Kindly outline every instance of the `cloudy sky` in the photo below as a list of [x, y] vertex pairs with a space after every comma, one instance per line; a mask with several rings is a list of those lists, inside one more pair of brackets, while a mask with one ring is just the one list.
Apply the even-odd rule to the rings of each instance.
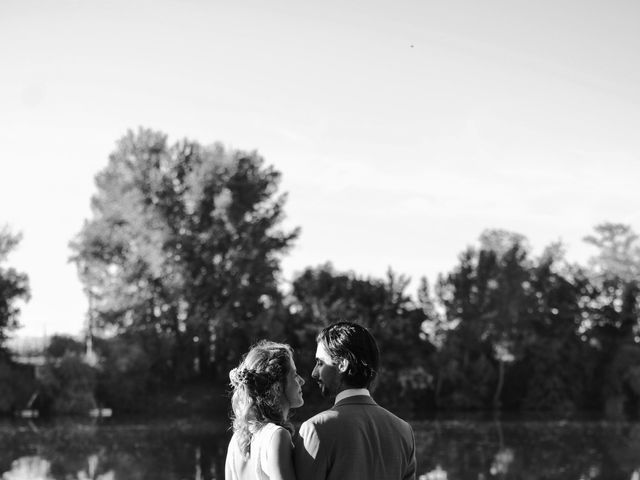
[[20, 335], [80, 332], [88, 307], [69, 257], [68, 244], [89, 215], [94, 175], [104, 167], [117, 139], [138, 125], [164, 131], [172, 141], [187, 137], [206, 144], [219, 141], [232, 148], [256, 149], [283, 174], [281, 190], [289, 193], [287, 226], [300, 226], [303, 233], [283, 264], [286, 279], [304, 267], [332, 261], [336, 269], [381, 277], [388, 267], [417, 279], [424, 274], [431, 281], [454, 266], [459, 253], [487, 228], [502, 228], [526, 235], [536, 253], [557, 239], [565, 242], [570, 260], [583, 261], [591, 252], [581, 239], [602, 221], [624, 222], [640, 232], [640, 3], [634, 0], [474, 1], [259, 1], [175, 0], [134, 1], [2, 0], [0, 12], [0, 222], [23, 234], [23, 241], [8, 262], [30, 275], [32, 299], [22, 310]]

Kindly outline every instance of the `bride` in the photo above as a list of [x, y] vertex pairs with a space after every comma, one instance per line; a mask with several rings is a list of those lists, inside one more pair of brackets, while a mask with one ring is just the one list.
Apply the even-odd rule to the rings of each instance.
[[290, 409], [302, 406], [304, 402], [301, 389], [305, 381], [297, 374], [293, 356], [293, 350], [289, 345], [267, 341], [261, 341], [251, 348], [237, 367], [232, 370], [229, 375], [233, 392], [231, 401], [232, 405], [233, 435], [229, 443], [225, 465], [225, 480], [295, 480], [292, 439], [293, 427], [288, 421]]

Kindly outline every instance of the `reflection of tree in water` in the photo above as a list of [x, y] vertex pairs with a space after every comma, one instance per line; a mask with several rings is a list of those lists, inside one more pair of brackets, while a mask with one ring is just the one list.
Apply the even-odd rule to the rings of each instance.
[[504, 421], [500, 422], [484, 421], [449, 421], [422, 422], [415, 427], [419, 475], [426, 480], [438, 477], [444, 479], [474, 479], [507, 478], [563, 480], [640, 480], [640, 425], [627, 423], [619, 425], [601, 422], [565, 421]]
[[[524, 480], [640, 480], [640, 425], [632, 423], [562, 421], [550, 422], [544, 421], [443, 420], [415, 423], [419, 478], [423, 480], [481, 480], [518, 478]], [[228, 432], [207, 425], [181, 426], [140, 424], [136, 425], [68, 425], [61, 428], [42, 427], [39, 431], [13, 428], [5, 431], [0, 428], [0, 477], [4, 480], [38, 479], [49, 480], [134, 480], [150, 478], [161, 480], [220, 480], [224, 478], [224, 459], [229, 438]]]
[[508, 474], [510, 466], [514, 460], [514, 449], [506, 447], [501, 447], [495, 455], [489, 471], [490, 471], [491, 475], [495, 476], [499, 475], [504, 476]]
[[90, 429], [81, 426], [47, 429], [42, 429], [40, 434], [16, 439], [16, 443], [28, 445], [27, 451], [38, 451], [37, 455], [14, 454], [2, 449], [1, 457], [4, 474], [2, 480], [36, 479], [93, 480], [133, 480], [147, 478], [174, 480], [179, 479], [210, 480], [223, 478], [224, 454], [226, 450], [227, 435], [177, 428], [155, 428], [142, 425], [138, 427], [112, 427], [106, 426]]
[[39, 456], [33, 456], [21, 457], [13, 461], [11, 465], [11, 469], [3, 473], [2, 480], [54, 480], [57, 478], [84, 480], [115, 480], [114, 472], [110, 471], [102, 473], [99, 472], [99, 456], [95, 454], [87, 458], [87, 464], [85, 469], [79, 471], [74, 475], [67, 475], [63, 477], [55, 477], [51, 469], [51, 462], [46, 459]]
[[10, 470], [4, 472], [2, 476], [2, 480], [37, 480], [54, 479], [50, 475], [50, 462], [38, 456], [27, 456], [23, 457], [19, 457], [12, 462]]
[[608, 429], [604, 433], [600, 440], [603, 449], [607, 451], [607, 468], [612, 470], [616, 469], [619, 473], [619, 478], [623, 478], [627, 480], [640, 469], [640, 424], [620, 422], [614, 424]]
[[446, 471], [441, 468], [440, 465], [436, 465], [435, 469], [427, 472], [425, 474], [419, 475], [418, 480], [448, 480], [448, 476]]
[[96, 454], [93, 454], [88, 457], [87, 462], [87, 469], [82, 471], [78, 472], [77, 476], [78, 480], [114, 480], [114, 473], [112, 469], [104, 473], [99, 473], [99, 469], [100, 461], [99, 463], [100, 456]]
[[444, 471], [449, 479], [470, 478], [468, 473], [488, 471], [489, 466], [492, 456], [487, 448], [492, 442], [488, 436], [489, 432], [485, 425], [477, 422], [449, 421], [422, 422], [415, 428], [418, 465], [419, 472], [427, 479], [437, 476], [444, 478]]
[[504, 439], [504, 435], [501, 422], [496, 416], [494, 419], [494, 426], [498, 436], [498, 449], [489, 468], [489, 472], [494, 476], [499, 476], [503, 478], [508, 474], [511, 465], [514, 461], [514, 450], [506, 445], [505, 447]]
[[27, 441], [19, 441], [17, 435], [12, 435], [11, 432], [1, 431], [0, 434], [0, 473], [12, 471], [15, 461], [22, 458], [26, 458], [34, 456], [38, 453], [37, 446], [34, 445]]
[[134, 435], [120, 436], [104, 439], [104, 453], [100, 455], [99, 471], [111, 471], [115, 473], [115, 479], [141, 479], [145, 478], [164, 479], [189, 478], [204, 480], [221, 477], [213, 466], [213, 458], [211, 446], [216, 444], [210, 440], [210, 436], [201, 436], [181, 435], [171, 431], [159, 432], [138, 432]]

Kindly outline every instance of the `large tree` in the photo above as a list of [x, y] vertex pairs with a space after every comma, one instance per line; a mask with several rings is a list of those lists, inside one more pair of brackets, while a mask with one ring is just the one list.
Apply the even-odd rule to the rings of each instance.
[[4, 266], [9, 254], [19, 243], [21, 239], [21, 235], [12, 233], [7, 226], [0, 228], [0, 346], [1, 348], [7, 338], [8, 333], [19, 326], [18, 317], [20, 312], [19, 301], [26, 301], [30, 298], [30, 294], [28, 278], [26, 274], [19, 272], [13, 268]]
[[173, 346], [174, 358], [169, 368], [178, 373], [225, 371], [260, 331], [271, 307], [281, 302], [278, 284], [281, 256], [292, 244], [299, 231], [284, 231], [281, 227], [286, 196], [278, 193], [280, 173], [266, 165], [257, 153], [226, 149], [221, 145], [204, 146], [186, 139], [169, 146], [166, 134], [146, 129], [130, 131], [118, 142], [106, 168], [96, 176], [97, 192], [92, 199], [93, 218], [87, 221], [71, 246], [81, 279], [93, 305], [92, 317], [97, 327], [110, 327], [130, 335], [137, 332], [146, 339], [151, 332]]
[[590, 260], [591, 291], [583, 299], [583, 307], [586, 312], [584, 326], [585, 333], [598, 348], [604, 368], [602, 372], [605, 409], [612, 415], [621, 415], [624, 410], [640, 412], [640, 239], [629, 225], [614, 223], [603, 223], [595, 227], [593, 234], [585, 237], [585, 241], [596, 248], [596, 253]]
[[450, 359], [446, 368], [442, 368], [438, 382], [438, 400], [448, 397], [455, 406], [467, 407], [500, 406], [505, 377], [506, 366], [522, 356], [524, 346], [530, 334], [530, 319], [531, 305], [534, 298], [531, 283], [532, 262], [528, 257], [528, 247], [522, 235], [500, 230], [487, 230], [480, 236], [480, 248], [469, 247], [460, 257], [460, 265], [439, 281], [438, 294], [445, 309], [448, 321], [457, 326], [449, 334], [444, 348], [439, 354]]
[[560, 244], [551, 244], [534, 264], [530, 280], [535, 299], [531, 306], [529, 339], [520, 370], [515, 373], [527, 379], [522, 406], [527, 409], [566, 411], [584, 408], [596, 408], [598, 404], [594, 374], [597, 364], [593, 349], [586, 336], [581, 334], [585, 313], [581, 306], [583, 297], [590, 294], [591, 284], [582, 267], [567, 263], [564, 251]]

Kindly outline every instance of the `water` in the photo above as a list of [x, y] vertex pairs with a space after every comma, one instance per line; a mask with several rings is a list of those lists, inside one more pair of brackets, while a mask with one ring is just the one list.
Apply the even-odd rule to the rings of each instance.
[[422, 480], [468, 479], [485, 480], [493, 478], [509, 479], [616, 480], [640, 480], [640, 424], [624, 422], [584, 421], [451, 421], [415, 423], [419, 470]]
[[[416, 436], [419, 477], [423, 480], [555, 479], [570, 480], [640, 480], [640, 423], [593, 421], [548, 421], [442, 420], [413, 423]], [[3, 480], [45, 479], [84, 480], [90, 479], [113, 480], [137, 479], [172, 480], [222, 480], [224, 476], [224, 457], [229, 436], [225, 422], [161, 422], [127, 423], [61, 422], [49, 423], [19, 421], [0, 423], [0, 472]]]
[[91, 423], [61, 422], [45, 425], [32, 422], [0, 424], [0, 470], [3, 480], [46, 479], [83, 480], [90, 479], [113, 480], [138, 479], [177, 480], [188, 479], [224, 479], [224, 459], [228, 438], [226, 425], [206, 422]]

